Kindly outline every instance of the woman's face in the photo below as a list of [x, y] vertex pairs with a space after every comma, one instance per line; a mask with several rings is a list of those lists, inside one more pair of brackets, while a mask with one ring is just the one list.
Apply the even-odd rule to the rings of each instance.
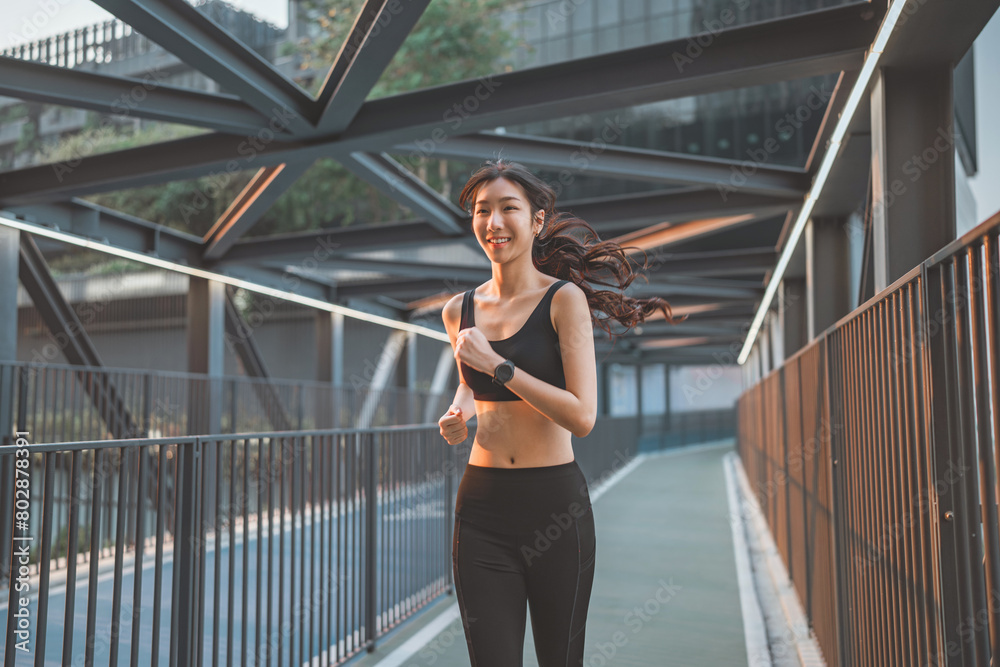
[[541, 229], [542, 211], [536, 212], [536, 217], [531, 215], [528, 199], [520, 185], [501, 177], [481, 186], [475, 196], [472, 211], [472, 225], [478, 240], [491, 261], [499, 263], [508, 262], [526, 252], [530, 254], [535, 232]]

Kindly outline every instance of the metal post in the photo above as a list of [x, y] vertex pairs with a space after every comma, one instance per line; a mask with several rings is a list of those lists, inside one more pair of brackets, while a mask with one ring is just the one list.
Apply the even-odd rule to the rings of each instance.
[[939, 62], [910, 67], [882, 67], [874, 74], [871, 97], [871, 108], [873, 249], [875, 293], [880, 291], [956, 237], [955, 188], [955, 151], [953, 85], [953, 62]]

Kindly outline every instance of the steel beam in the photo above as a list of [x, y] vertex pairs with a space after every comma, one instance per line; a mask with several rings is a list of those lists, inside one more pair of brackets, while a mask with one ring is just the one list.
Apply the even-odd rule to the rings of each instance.
[[955, 203], [955, 148], [953, 90], [953, 64], [945, 62], [920, 67], [882, 68], [874, 74], [871, 98], [872, 222], [875, 293], [880, 291], [954, 239], [957, 234]]
[[[256, 238], [242, 240], [226, 253], [225, 262], [247, 262], [277, 260], [295, 263], [311, 256], [324, 265], [330, 258], [352, 252], [435, 245], [454, 240], [429, 223], [420, 220], [414, 221], [361, 225], [269, 236], [261, 239]], [[471, 234], [464, 242], [471, 244], [477, 244]]]
[[309, 167], [310, 163], [294, 163], [261, 168], [230, 205], [207, 234], [204, 240], [206, 247], [203, 253], [203, 258], [214, 260], [222, 258], [232, 247], [260, 218], [274, 203]]
[[[457, 280], [479, 284], [490, 279], [492, 272], [489, 265], [479, 267], [466, 265], [436, 264], [388, 259], [374, 259], [355, 257], [333, 257], [324, 259], [322, 263], [323, 269], [344, 269], [379, 272], [394, 276], [400, 276], [412, 278], [429, 278], [447, 284]], [[285, 263], [264, 262], [264, 266], [280, 269]], [[341, 285], [348, 285], [351, 283], [341, 283]]]
[[646, 273], [652, 279], [656, 274], [671, 275], [728, 276], [752, 273], [763, 273], [772, 269], [777, 259], [777, 253], [772, 247], [731, 251], [706, 252], [692, 253], [671, 253], [656, 257], [655, 268]]
[[255, 134], [268, 125], [267, 119], [240, 99], [229, 95], [213, 94], [161, 84], [153, 74], [143, 79], [122, 78], [0, 56], [0, 95], [71, 107], [89, 109], [120, 118], [136, 117], [203, 127], [231, 134]]
[[739, 191], [731, 193], [724, 201], [717, 191], [691, 188], [680, 188], [675, 190], [649, 193], [623, 195], [568, 202], [560, 205], [559, 210], [570, 212], [585, 220], [600, 233], [632, 231], [639, 227], [669, 222], [676, 224], [712, 217], [728, 216], [749, 213], [761, 217], [783, 213], [802, 204], [801, 198], [760, 195]]
[[338, 157], [339, 161], [350, 171], [363, 180], [369, 183], [381, 192], [420, 216], [447, 236], [459, 236], [466, 233], [468, 216], [459, 208], [444, 198], [387, 154], [358, 152]]
[[[247, 377], [268, 380], [270, 376], [262, 353], [253, 335], [253, 328], [247, 323], [239, 312], [233, 300], [233, 289], [229, 286], [225, 286], [225, 335], [228, 345], [241, 361]], [[253, 383], [253, 389], [260, 405], [264, 407], [265, 415], [274, 431], [288, 431], [293, 429], [293, 423], [284, 408], [280, 395], [272, 383], [266, 381]]]
[[93, 0], [95, 4], [110, 12], [188, 64], [209, 76], [225, 89], [237, 95], [269, 120], [270, 130], [274, 132], [301, 132], [312, 127], [317, 111], [315, 101], [304, 91], [274, 68], [268, 62], [188, 3], [168, 0]]
[[[569, 116], [858, 68], [877, 28], [878, 19], [863, 2], [720, 31], [709, 49], [675, 75], [663, 65], [687, 49], [687, 39], [676, 40], [387, 97], [366, 102], [344, 134], [311, 137], [308, 141], [249, 144], [246, 139], [224, 135], [182, 140], [79, 159], [81, 167], [56, 179], [49, 164], [0, 174], [0, 203], [23, 203], [200, 176], [211, 172], [273, 165], [293, 159], [315, 159], [334, 152], [389, 150], [398, 143], [415, 142], [422, 155], [430, 156], [451, 137], [491, 129], [503, 125]], [[475, 113], [467, 109], [470, 99], [476, 100]], [[100, 0], [106, 4], [117, 5], [125, 0]]]
[[[94, 345], [74, 310], [60, 290], [32, 236], [23, 232], [20, 236], [20, 248], [19, 277], [40, 316], [55, 339], [61, 341], [60, 349], [70, 364], [93, 369], [104, 365]], [[107, 374], [98, 372], [91, 376], [91, 382], [81, 382], [88, 394], [94, 407], [108, 430], [117, 439], [135, 437], [140, 431], [118, 390]]]
[[318, 133], [330, 135], [340, 135], [355, 118], [366, 98], [429, 4], [430, 0], [410, 0], [404, 7], [396, 0], [368, 0], [359, 13], [350, 33], [346, 37], [336, 60], [329, 73], [317, 100], [321, 113], [318, 123]]
[[434, 155], [435, 147], [453, 136], [502, 126], [577, 115], [637, 105], [860, 68], [865, 50], [871, 45], [879, 20], [864, 2], [721, 30], [713, 35], [713, 43], [696, 58], [685, 58], [689, 37], [490, 77], [451, 84], [368, 102], [344, 135], [346, 143], [362, 142], [365, 150], [418, 140], [423, 155]]
[[[729, 183], [735, 169], [740, 170], [739, 161], [611, 145], [601, 140], [599, 147], [595, 143], [504, 133], [482, 132], [464, 136], [452, 137], [435, 149], [435, 157], [477, 162], [487, 156], [501, 154], [510, 159], [536, 166], [565, 170], [569, 172], [675, 185], [694, 185], [716, 189]], [[747, 193], [800, 197], [808, 188], [809, 176], [803, 169], [773, 165], [755, 165], [755, 172], [740, 182], [739, 190]], [[423, 155], [416, 143], [411, 142], [395, 146], [393, 152]]]
[[188, 373], [207, 375], [207, 381], [191, 378], [188, 396], [188, 435], [196, 435], [221, 433], [221, 420], [223, 396], [222, 377], [224, 373], [226, 285], [215, 280], [191, 276], [189, 282], [187, 305], [188, 320], [186, 333]]
[[807, 340], [811, 341], [851, 311], [850, 250], [848, 237], [844, 230], [844, 220], [811, 218], [807, 223], [804, 232], [806, 260], [805, 292], [806, 300]]

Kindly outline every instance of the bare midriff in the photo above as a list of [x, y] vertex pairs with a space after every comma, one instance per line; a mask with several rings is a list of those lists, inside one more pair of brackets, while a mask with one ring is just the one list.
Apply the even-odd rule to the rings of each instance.
[[524, 401], [475, 401], [477, 416], [476, 434], [468, 463], [473, 465], [504, 468], [552, 466], [568, 463], [574, 460], [570, 431], [557, 424]]

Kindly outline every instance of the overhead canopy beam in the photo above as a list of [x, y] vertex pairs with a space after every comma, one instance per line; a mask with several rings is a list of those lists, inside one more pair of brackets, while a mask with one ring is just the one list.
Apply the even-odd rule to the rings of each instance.
[[[859, 68], [877, 30], [879, 18], [867, 3], [858, 3], [717, 31], [711, 44], [696, 59], [685, 58], [689, 37], [437, 87], [370, 101], [344, 134], [345, 143], [361, 142], [368, 151], [374, 145], [386, 148], [423, 138], [424, 154], [429, 155], [450, 136], [492, 129], [501, 126], [571, 116], [832, 73]], [[471, 97], [476, 100], [475, 109], [466, 101]], [[441, 110], [456, 110], [452, 115]]]
[[665, 222], [678, 223], [720, 216], [728, 216], [750, 213], [760, 216], [777, 215], [801, 204], [801, 197], [779, 197], [756, 195], [739, 191], [731, 194], [724, 203], [715, 190], [700, 190], [683, 188], [672, 191], [621, 195], [568, 202], [560, 205], [558, 210], [571, 212], [586, 221], [600, 233], [624, 232]]
[[763, 273], [772, 270], [778, 254], [772, 247], [731, 251], [668, 253], [651, 257], [649, 263], [652, 267], [647, 273], [651, 281], [659, 274], [667, 275], [712, 276], [742, 275], [749, 273]]
[[113, 253], [118, 250], [139, 253], [194, 268], [206, 269], [314, 299], [329, 300], [330, 284], [275, 269], [242, 265], [225, 265], [218, 268], [202, 259], [203, 243], [198, 237], [86, 202], [74, 201], [55, 204], [8, 208], [5, 212], [42, 229], [57, 228], [61, 232], [106, 246], [103, 251]]
[[360, 12], [352, 29], [345, 40], [318, 97], [318, 104], [321, 111], [317, 132], [324, 135], [340, 135], [356, 117], [366, 98], [429, 4], [430, 0], [411, 0], [403, 6], [396, 0], [368, 0]]
[[316, 109], [314, 99], [275, 69], [265, 60], [189, 4], [170, 0], [92, 0], [98, 5], [116, 16], [188, 64], [212, 78], [222, 87], [238, 96], [267, 118], [273, 131], [301, 132], [311, 128]]
[[[732, 160], [611, 145], [600, 136], [589, 142], [554, 139], [504, 133], [482, 132], [465, 136], [452, 137], [435, 148], [435, 157], [457, 159], [475, 162], [498, 155], [534, 166], [638, 181], [682, 185], [696, 185], [716, 189], [728, 187], [733, 178], [734, 168], [739, 173], [740, 163]], [[755, 165], [755, 172], [748, 177], [740, 172], [740, 191], [753, 194], [800, 196], [808, 189], [809, 177], [802, 169], [772, 165]], [[422, 154], [417, 144], [412, 142], [395, 146], [393, 152]]]
[[236, 134], [255, 133], [267, 126], [267, 120], [241, 100], [233, 96], [212, 94], [162, 84], [153, 74], [144, 79], [122, 78], [0, 56], [0, 94], [21, 99], [87, 109], [122, 118], [135, 117], [196, 126]]
[[[319, 255], [324, 262], [331, 257], [351, 252], [431, 246], [437, 246], [452, 239], [425, 220], [361, 225], [276, 235], [266, 237], [240, 240], [226, 255], [226, 261], [243, 262], [278, 260], [295, 263], [315, 254]], [[475, 243], [471, 235], [468, 242]]]
[[381, 192], [420, 216], [443, 233], [453, 237], [464, 234], [466, 228], [463, 224], [467, 218], [463, 211], [436, 192], [390, 156], [384, 153], [379, 154], [359, 152], [344, 156], [337, 156], [341, 163], [354, 174], [372, 185]]
[[206, 246], [202, 256], [205, 260], [221, 259], [229, 250], [260, 218], [274, 203], [310, 167], [309, 163], [297, 163], [261, 168], [230, 205], [207, 234], [204, 240]]
[[[350, 127], [342, 135], [319, 137], [303, 142], [274, 141], [248, 151], [246, 139], [222, 135], [181, 140], [81, 158], [79, 168], [57, 180], [50, 164], [0, 174], [0, 203], [26, 203], [194, 177], [227, 169], [233, 162], [240, 168], [268, 166], [294, 159], [313, 159], [336, 152], [387, 150], [397, 144], [422, 140], [423, 155], [430, 156], [452, 136], [491, 129], [501, 125], [563, 117], [840, 71], [859, 68], [865, 50], [870, 45], [878, 21], [866, 3], [858, 3], [720, 31], [709, 49], [676, 73], [664, 65], [673, 62], [673, 54], [686, 52], [686, 38], [571, 61], [377, 99], [364, 103]], [[463, 108], [469, 98], [477, 100], [476, 110], [449, 122], [442, 110]], [[104, 4], [116, 4], [124, 0], [99, 0]]]

